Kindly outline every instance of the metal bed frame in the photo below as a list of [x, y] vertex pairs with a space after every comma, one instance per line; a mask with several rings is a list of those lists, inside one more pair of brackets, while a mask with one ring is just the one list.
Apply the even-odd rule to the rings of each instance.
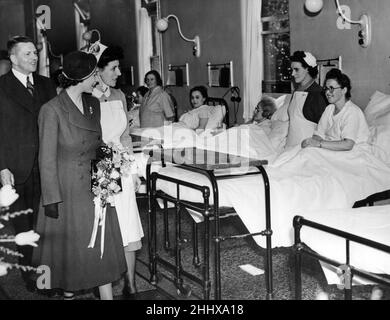
[[[234, 157], [243, 161], [251, 167], [257, 167], [258, 172], [251, 172], [241, 175], [230, 175], [216, 176], [213, 170], [231, 168], [240, 166], [238, 162], [232, 162], [229, 155], [220, 153], [192, 148], [183, 149], [148, 150], [149, 156], [147, 167], [148, 211], [148, 230], [150, 282], [157, 286], [157, 267], [158, 263], [171, 270], [174, 274], [174, 284], [180, 294], [187, 295], [191, 293], [189, 287], [184, 285], [183, 275], [203, 288], [203, 299], [209, 300], [211, 288], [210, 273], [210, 244], [213, 243], [215, 250], [214, 256], [215, 264], [214, 270], [215, 280], [215, 290], [214, 299], [221, 300], [221, 275], [220, 246], [222, 241], [260, 235], [266, 237], [266, 263], [265, 268], [267, 299], [273, 299], [272, 254], [271, 236], [272, 237], [270, 206], [270, 189], [268, 176], [263, 166], [267, 164], [267, 161], [244, 159], [240, 157]], [[252, 175], [255, 174], [262, 174], [265, 190], [265, 208], [266, 230], [256, 233], [251, 233], [227, 236], [221, 235], [220, 227], [221, 209], [219, 205], [218, 180], [233, 178], [245, 175]], [[185, 271], [181, 263], [181, 253], [184, 240], [181, 235], [181, 208], [187, 208], [201, 213], [204, 218], [205, 230], [203, 236], [203, 258], [202, 279]], [[167, 232], [168, 223], [166, 218], [167, 202], [173, 203], [175, 207], [175, 223], [176, 227], [175, 240], [175, 265], [161, 258], [157, 252], [157, 238], [156, 221], [157, 201], [158, 197], [164, 201], [165, 248], [169, 247]], [[208, 177], [213, 190], [208, 187], [180, 180], [157, 173], [150, 174], [151, 163], [155, 161], [161, 161], [163, 165], [167, 162], [173, 163], [183, 169], [200, 173]], [[203, 198], [203, 203], [192, 203], [180, 199], [180, 187], [187, 187], [199, 191]], [[176, 184], [176, 197], [170, 196], [156, 189], [156, 183], [158, 179], [167, 181]], [[194, 163], [193, 159], [200, 159], [196, 157], [185, 159], [183, 163], [177, 163], [176, 159], [183, 159], [183, 155], [189, 152], [203, 152], [206, 158], [203, 164]], [[210, 223], [214, 223], [214, 235], [210, 238]], [[210, 202], [211, 191], [214, 200], [212, 206]], [[215, 162], [208, 163], [207, 155]], [[194, 262], [199, 263], [194, 254]], [[194, 247], [194, 253], [198, 246]]]
[[[343, 281], [342, 285], [344, 289], [344, 296], [345, 300], [352, 300], [352, 284], [353, 276], [356, 275], [361, 277], [384, 285], [390, 287], [390, 279], [365, 271], [356, 268], [350, 265], [350, 242], [358, 243], [390, 254], [390, 246], [389, 246], [345, 232], [308, 220], [300, 216], [295, 216], [293, 220], [295, 243], [294, 247], [295, 255], [295, 298], [300, 301], [302, 297], [302, 283], [301, 279], [302, 269], [302, 254], [306, 254], [320, 260], [339, 268], [344, 271], [342, 279]], [[344, 264], [330, 259], [318, 254], [309, 248], [306, 244], [301, 241], [300, 233], [302, 228], [304, 226], [332, 234], [345, 239], [346, 241], [346, 261]]]

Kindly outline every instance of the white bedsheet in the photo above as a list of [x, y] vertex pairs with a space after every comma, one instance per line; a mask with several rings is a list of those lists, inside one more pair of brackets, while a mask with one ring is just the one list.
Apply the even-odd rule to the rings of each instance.
[[187, 128], [180, 123], [175, 123], [166, 126], [154, 128], [143, 128], [133, 129], [131, 134], [147, 140], [153, 140], [161, 143], [164, 149], [173, 148], [185, 148], [196, 147], [200, 149], [210, 150], [228, 153], [256, 159], [265, 159], [273, 161], [277, 156], [283, 150], [288, 130], [288, 122], [276, 121], [267, 120], [260, 124], [241, 125], [236, 127], [229, 128], [228, 130], [217, 130], [195, 131]]
[[[288, 129], [286, 124], [278, 121], [271, 122], [266, 122], [262, 125], [243, 125], [220, 131], [216, 134], [206, 131], [199, 134], [192, 130], [185, 128], [179, 123], [175, 123], [171, 125], [157, 128], [133, 129], [132, 134], [151, 141], [147, 147], [149, 148], [155, 144], [162, 144], [164, 149], [175, 148], [190, 148], [195, 147], [198, 149], [216, 151], [233, 155], [242, 156], [246, 158], [266, 160], [270, 162], [274, 161], [280, 152], [281, 148], [285, 141], [285, 137]], [[138, 174], [145, 177], [146, 167], [148, 156], [138, 153], [136, 158], [138, 169]], [[158, 171], [160, 167], [154, 163], [152, 171]]]
[[[265, 167], [270, 180], [271, 198], [271, 216], [273, 233], [272, 242], [273, 247], [288, 246], [293, 246], [293, 238], [292, 219], [297, 213], [323, 209], [330, 209], [351, 208], [353, 203], [375, 193], [390, 189], [390, 168], [373, 156], [368, 146], [356, 146], [352, 151], [344, 152], [337, 152], [315, 148], [300, 149], [299, 147], [283, 153], [275, 160], [273, 164]], [[265, 229], [265, 220], [264, 187], [261, 175], [256, 175], [218, 181], [220, 206], [234, 207], [236, 211], [248, 229], [252, 233], [261, 231]], [[161, 174], [204, 185], [210, 186], [207, 177], [175, 167], [160, 169]], [[199, 202], [203, 201], [199, 192], [184, 187], [181, 192], [182, 198], [189, 201]], [[173, 196], [177, 195], [175, 185], [158, 179], [157, 188]], [[265, 237], [257, 236], [255, 240], [259, 246], [265, 247]]]
[[[298, 214], [309, 220], [365, 238], [390, 246], [390, 205], [366, 207], [365, 208], [334, 210], [321, 210], [309, 213]], [[345, 244], [345, 240], [330, 234], [307, 227], [303, 227], [301, 233], [301, 241], [306, 243], [308, 246], [319, 254], [331, 259], [342, 263], [346, 263]], [[350, 253], [350, 264], [355, 267], [363, 270], [379, 274], [390, 274], [390, 254], [358, 244], [351, 242]], [[340, 281], [333, 267], [322, 262], [323, 269], [329, 284], [339, 284]], [[355, 284], [368, 282], [355, 277]]]

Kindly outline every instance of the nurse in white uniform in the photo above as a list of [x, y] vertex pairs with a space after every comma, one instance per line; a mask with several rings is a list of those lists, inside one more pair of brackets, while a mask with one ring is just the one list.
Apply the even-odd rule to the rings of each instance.
[[337, 69], [332, 69], [327, 73], [326, 78], [325, 90], [327, 99], [329, 103], [320, 120], [318, 127], [311, 138], [305, 139], [302, 143], [302, 148], [311, 147], [315, 147], [338, 151], [349, 151], [357, 144], [368, 142], [369, 136], [369, 128], [362, 110], [351, 101], [351, 83], [349, 77]]
[[[132, 141], [129, 135], [129, 121], [127, 113], [127, 105], [124, 93], [119, 89], [115, 89], [117, 80], [121, 73], [119, 65], [119, 60], [123, 58], [123, 53], [121, 48], [117, 47], [106, 47], [98, 42], [93, 45], [91, 50], [97, 58], [98, 62], [98, 69], [99, 83], [95, 88], [92, 94], [100, 100], [101, 110], [101, 118], [102, 136], [103, 140], [106, 144], [111, 143], [120, 148], [130, 148], [132, 153]], [[114, 202], [118, 217], [125, 253], [128, 270], [128, 278], [126, 279], [123, 294], [129, 297], [136, 293], [135, 280], [135, 271], [136, 251], [141, 248], [141, 239], [144, 235], [139, 215], [135, 193], [140, 181], [137, 174], [137, 167], [134, 161], [134, 165], [131, 171], [131, 175], [121, 177], [122, 187], [122, 192], [114, 196]]]
[[309, 52], [297, 51], [290, 57], [293, 81], [293, 94], [288, 108], [289, 122], [289, 129], [287, 139], [286, 148], [294, 147], [301, 144], [303, 140], [312, 136], [323, 113], [327, 105], [326, 99], [322, 87], [314, 81], [319, 73], [316, 58]]

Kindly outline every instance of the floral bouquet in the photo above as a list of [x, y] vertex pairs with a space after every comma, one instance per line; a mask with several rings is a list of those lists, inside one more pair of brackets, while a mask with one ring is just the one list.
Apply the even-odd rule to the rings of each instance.
[[124, 148], [119, 148], [114, 145], [110, 144], [108, 145], [99, 147], [96, 152], [96, 158], [98, 159], [92, 161], [92, 176], [91, 174], [92, 191], [95, 196], [100, 198], [101, 207], [105, 207], [109, 203], [113, 203], [113, 195], [117, 194], [122, 191], [121, 177], [129, 175], [134, 159], [134, 157], [130, 154], [128, 149]]

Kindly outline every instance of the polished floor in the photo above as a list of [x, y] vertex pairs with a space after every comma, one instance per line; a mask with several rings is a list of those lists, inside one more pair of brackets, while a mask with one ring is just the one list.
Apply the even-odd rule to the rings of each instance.
[[[251, 265], [260, 270], [264, 270], [264, 264], [265, 250], [258, 247], [251, 238], [222, 242], [221, 265], [222, 299], [227, 300], [263, 300], [266, 296], [265, 279], [264, 274], [252, 275], [242, 269], [242, 265]], [[168, 269], [161, 265], [158, 266], [158, 282], [156, 286], [152, 286], [149, 282], [150, 276], [148, 266], [149, 260], [147, 238], [146, 201], [139, 201], [139, 207], [145, 234], [142, 249], [138, 252], [137, 273], [136, 278], [138, 293], [135, 297], [136, 300], [197, 300], [203, 298], [203, 291], [201, 287], [189, 278], [183, 277], [183, 286], [186, 290], [179, 290], [174, 282], [175, 270]], [[274, 298], [278, 300], [294, 300], [294, 256], [292, 248], [275, 248], [273, 252], [273, 272]], [[302, 299], [307, 300], [317, 299], [319, 293], [324, 293], [332, 300], [343, 299], [343, 291], [339, 290], [336, 285], [329, 286], [326, 282], [325, 277], [317, 260], [308, 257], [303, 260], [302, 289]], [[49, 296], [38, 293], [32, 293], [26, 290], [18, 270], [11, 270], [6, 276], [0, 277], [0, 299], [25, 300], [62, 300], [62, 295]], [[193, 265], [192, 237], [191, 218], [183, 211], [182, 218], [183, 222], [182, 233], [182, 255], [181, 264], [186, 271], [200, 278], [202, 274], [203, 269]], [[159, 256], [174, 264], [173, 244], [174, 234], [170, 238], [171, 248], [165, 249], [163, 245], [163, 220], [160, 214], [157, 220]], [[238, 218], [224, 219], [221, 224], [221, 229], [228, 233], [233, 233], [241, 232], [244, 227]], [[358, 300], [370, 299], [373, 286], [355, 287], [353, 299]], [[123, 279], [114, 284], [114, 292], [115, 300], [127, 300], [122, 294]], [[95, 292], [90, 291], [78, 293], [76, 300], [95, 300], [99, 299]], [[214, 284], [213, 259], [211, 259], [210, 275], [212, 284], [211, 291], [211, 299], [214, 294]], [[170, 231], [175, 232], [172, 213], [169, 220]], [[390, 299], [390, 291], [383, 289], [384, 294], [383, 299]], [[202, 253], [202, 247], [200, 243], [199, 252]], [[202, 234], [202, 225], [198, 232]]]

